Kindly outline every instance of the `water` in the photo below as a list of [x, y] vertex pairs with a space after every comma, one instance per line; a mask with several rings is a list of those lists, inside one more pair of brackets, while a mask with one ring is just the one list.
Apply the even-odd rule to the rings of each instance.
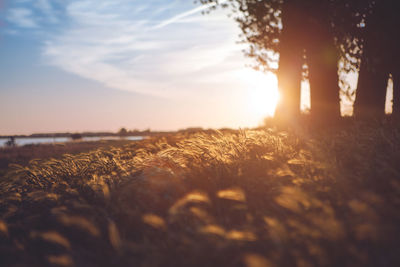
[[[72, 141], [72, 139], [68, 137], [40, 137], [36, 138], [16, 138], [15, 141], [18, 146], [22, 146], [30, 144], [45, 144], [60, 143], [64, 143]], [[113, 140], [122, 140], [139, 141], [144, 139], [144, 137], [142, 136], [129, 136], [125, 137], [111, 136], [102, 136], [100, 137], [82, 137], [84, 138], [77, 140], [80, 141], [88, 141]], [[7, 138], [0, 138], [0, 147], [4, 147], [6, 143], [9, 139]]]

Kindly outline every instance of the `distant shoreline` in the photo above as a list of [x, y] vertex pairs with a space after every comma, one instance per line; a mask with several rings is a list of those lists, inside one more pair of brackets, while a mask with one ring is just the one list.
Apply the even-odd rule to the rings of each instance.
[[[41, 134], [21, 135], [0, 135], [0, 139], [7, 139], [12, 137], [17, 138], [70, 138], [74, 135], [76, 135], [73, 133], [58, 133], [54, 134]], [[146, 134], [141, 133], [135, 134], [121, 135], [114, 133], [82, 133], [84, 134], [78, 133], [82, 137], [128, 137], [145, 136], [152, 135], [148, 133]]]
[[[214, 129], [204, 129], [200, 127], [190, 127], [185, 129], [179, 129], [175, 131], [153, 131], [149, 130], [137, 131], [139, 130], [128, 131], [122, 134], [117, 132], [118, 133], [108, 132], [83, 132], [81, 133], [77, 132], [71, 133], [72, 132], [57, 133], [36, 133], [28, 135], [0, 135], [0, 139], [7, 139], [12, 137], [17, 138], [71, 138], [75, 135], [78, 135], [82, 137], [133, 137], [141, 136], [142, 137], [165, 135], [179, 133], [186, 133], [207, 132], [209, 133], [215, 131]], [[228, 132], [233, 131], [233, 129], [227, 128], [222, 128], [218, 131]]]
[[89, 142], [121, 140], [132, 141], [139, 141], [147, 138], [149, 136], [113, 136], [107, 135], [109, 136], [81, 136], [77, 137], [71, 136], [59, 137], [61, 136], [53, 137], [16, 137], [0, 138], [0, 148], [7, 147], [22, 146], [29, 145], [52, 144], [64, 143], [77, 142]]

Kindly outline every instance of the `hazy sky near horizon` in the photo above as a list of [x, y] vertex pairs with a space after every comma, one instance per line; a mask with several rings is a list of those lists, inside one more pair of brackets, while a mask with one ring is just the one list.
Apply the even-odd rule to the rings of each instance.
[[[242, 53], [243, 45], [237, 45], [239, 30], [232, 18], [228, 18], [224, 11], [217, 11], [207, 15], [201, 15], [202, 7], [194, 4], [192, 0], [6, 0], [0, 1], [0, 134], [18, 134], [38, 132], [81, 131], [115, 131], [122, 127], [137, 129], [171, 130], [189, 127], [252, 127], [260, 124], [265, 113], [252, 110], [250, 98], [260, 96], [251, 93], [266, 76], [244, 66], [250, 62]], [[274, 84], [274, 77], [267, 77], [270, 86]]]

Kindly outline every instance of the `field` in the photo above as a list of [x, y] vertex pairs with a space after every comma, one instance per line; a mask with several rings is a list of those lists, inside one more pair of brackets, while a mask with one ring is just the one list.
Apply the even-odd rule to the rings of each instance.
[[83, 153], [35, 160], [19, 165], [12, 165], [0, 180], [0, 266], [7, 266], [295, 266], [400, 266], [400, 128], [389, 124], [369, 125], [359, 123], [336, 129], [317, 130], [313, 129], [281, 130], [264, 128], [249, 130], [185, 133], [156, 137], [114, 148], [104, 147]]
[[102, 148], [119, 147], [132, 142], [127, 140], [103, 140], [99, 141], [76, 141], [64, 143], [46, 144], [41, 144], [39, 145], [35, 144], [16, 147], [0, 147], [0, 177], [4, 175], [12, 164], [27, 165], [31, 159], [39, 159], [60, 158], [64, 154], [74, 154], [88, 152], [92, 150]]

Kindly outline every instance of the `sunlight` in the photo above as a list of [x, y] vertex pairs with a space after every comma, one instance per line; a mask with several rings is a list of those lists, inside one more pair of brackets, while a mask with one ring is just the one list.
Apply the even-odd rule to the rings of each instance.
[[247, 68], [240, 72], [240, 77], [248, 86], [248, 108], [251, 113], [255, 116], [260, 117], [271, 117], [274, 115], [277, 104], [279, 100], [279, 94], [278, 90], [277, 79], [275, 75], [271, 73], [264, 73], [251, 69]]

